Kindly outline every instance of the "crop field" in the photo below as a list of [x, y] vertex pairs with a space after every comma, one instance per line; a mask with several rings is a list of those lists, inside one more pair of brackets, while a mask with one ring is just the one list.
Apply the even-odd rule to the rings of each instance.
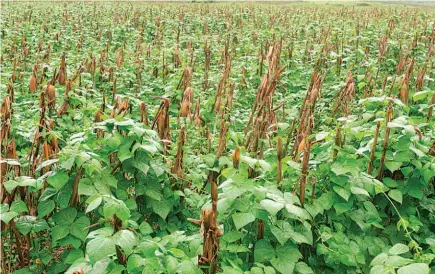
[[370, 273], [426, 274], [435, 272], [435, 7], [372, 3], [198, 3], [1, 2], [1, 160], [1, 273], [30, 273], [112, 274], [131, 273], [204, 273], [249, 274]]

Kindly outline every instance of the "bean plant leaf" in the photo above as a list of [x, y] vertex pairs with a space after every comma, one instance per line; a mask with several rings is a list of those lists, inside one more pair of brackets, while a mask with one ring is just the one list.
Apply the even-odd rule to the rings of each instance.
[[249, 213], [236, 213], [232, 215], [232, 218], [234, 222], [236, 228], [238, 231], [241, 227], [242, 228], [248, 224], [252, 223], [255, 219], [255, 216]]

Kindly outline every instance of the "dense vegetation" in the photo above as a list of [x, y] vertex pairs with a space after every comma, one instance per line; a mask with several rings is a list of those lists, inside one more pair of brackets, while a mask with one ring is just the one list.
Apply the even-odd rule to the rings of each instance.
[[435, 15], [434, 9], [391, 5], [335, 5], [291, 4], [284, 5], [244, 4], [45, 3], [35, 4], [2, 2], [1, 94], [1, 267], [3, 273], [253, 273], [428, 273], [435, 270], [435, 122], [433, 110], [435, 103]]

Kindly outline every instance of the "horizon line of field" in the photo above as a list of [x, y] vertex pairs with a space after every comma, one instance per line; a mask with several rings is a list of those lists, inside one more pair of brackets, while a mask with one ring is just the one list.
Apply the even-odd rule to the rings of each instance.
[[132, 0], [2, 0], [1, 3], [24, 3], [28, 2], [30, 3], [41, 2], [76, 3], [91, 2], [89, 3], [98, 2], [110, 2], [117, 3], [121, 2], [150, 3], [157, 2], [180, 3], [227, 3], [231, 2], [246, 3], [316, 3], [322, 4], [325, 3], [345, 3], [349, 4], [368, 3], [400, 4], [424, 4], [435, 3], [435, 0], [420, 0], [416, 1], [410, 0], [355, 0], [357, 1], [349, 0], [335, 0], [331, 1], [323, 0], [197, 0]]

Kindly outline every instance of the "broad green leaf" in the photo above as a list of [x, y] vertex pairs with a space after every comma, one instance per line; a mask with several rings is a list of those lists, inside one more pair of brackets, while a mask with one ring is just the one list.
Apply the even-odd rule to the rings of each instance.
[[276, 253], [277, 257], [272, 258], [270, 261], [273, 267], [281, 273], [285, 274], [286, 273], [293, 273], [296, 263], [302, 256], [297, 247], [297, 246], [290, 244], [286, 244], [285, 246], [279, 247], [276, 249]]
[[238, 230], [243, 227], [252, 222], [255, 220], [255, 216], [253, 214], [249, 213], [234, 213], [232, 216], [236, 229]]
[[336, 186], [335, 187], [334, 185], [333, 190], [344, 199], [347, 201], [348, 201], [351, 194], [350, 191], [344, 188]]
[[112, 236], [113, 240], [115, 244], [121, 247], [128, 256], [132, 251], [133, 247], [137, 244], [137, 240], [133, 232], [128, 230], [120, 230]]
[[27, 206], [23, 201], [19, 200], [18, 201], [14, 201], [11, 206], [10, 209], [11, 212], [21, 213], [24, 212], [28, 212], [28, 210]]
[[92, 270], [92, 274], [103, 274], [111, 262], [112, 261], [108, 258], [107, 258], [100, 260], [96, 262], [93, 266]]
[[385, 263], [386, 265], [396, 267], [400, 267], [408, 264], [412, 262], [414, 260], [404, 258], [400, 256], [394, 255], [393, 256], [389, 256]]
[[3, 210], [0, 214], [1, 218], [0, 216], [1, 221], [2, 221], [6, 224], [8, 224], [11, 220], [19, 215], [19, 213], [15, 212], [3, 212]]
[[197, 266], [190, 261], [186, 260], [184, 260], [180, 263], [179, 268], [179, 273], [182, 274], [199, 274], [203, 273]]
[[90, 221], [88, 217], [87, 216], [83, 216], [76, 219], [72, 225], [71, 223], [70, 230], [70, 234], [83, 241], [85, 241], [86, 238], [88, 234], [89, 228], [88, 229], [84, 229], [90, 225]]
[[357, 187], [351, 187], [351, 192], [356, 195], [363, 195], [368, 197], [370, 196], [368, 192], [364, 189]]
[[136, 254], [133, 254], [129, 256], [127, 262], [127, 268], [128, 272], [132, 273], [133, 271], [134, 270], [138, 268], [142, 268], [143, 264], [144, 266], [146, 262], [146, 259]]
[[72, 264], [78, 259], [80, 259], [84, 257], [84, 254], [82, 250], [80, 249], [72, 249], [68, 254], [64, 262], [67, 264]]
[[64, 209], [63, 209], [53, 215], [53, 220], [59, 225], [69, 225], [73, 223], [77, 215], [77, 210], [74, 208], [69, 207]]
[[137, 249], [142, 252], [142, 255], [146, 257], [151, 257], [155, 256], [155, 253], [158, 248], [159, 248], [157, 244], [149, 240], [145, 240], [140, 243]]
[[243, 233], [239, 231], [229, 231], [231, 232], [224, 233], [224, 235], [220, 238], [224, 241], [230, 243], [234, 242], [240, 239], [244, 236], [244, 233]]
[[87, 239], [99, 238], [103, 237], [107, 237], [112, 236], [114, 232], [114, 228], [111, 226], [107, 226], [93, 231], [91, 232], [87, 235]]
[[181, 249], [175, 248], [170, 248], [168, 251], [175, 257], [180, 258], [182, 258], [186, 255], [185, 254]]
[[297, 262], [295, 268], [296, 273], [305, 274], [314, 274], [314, 271], [304, 262]]
[[388, 255], [385, 253], [381, 253], [375, 257], [371, 262], [370, 264], [371, 266], [382, 265], [385, 263], [388, 258]]
[[427, 274], [431, 271], [430, 270], [427, 264], [421, 263], [414, 263], [400, 268], [398, 269], [397, 274]]
[[164, 260], [163, 258], [164, 264], [164, 265], [166, 269], [169, 274], [176, 273], [178, 268], [178, 263], [179, 265], [178, 259], [170, 255], [165, 255]]
[[48, 215], [49, 214], [54, 210], [55, 206], [55, 202], [52, 200], [47, 200], [45, 201], [41, 201], [39, 202], [37, 207], [38, 215], [39, 218], [42, 218]]
[[90, 260], [95, 262], [100, 260], [108, 256], [114, 255], [116, 252], [115, 243], [110, 237], [108, 238], [102, 237], [100, 238], [96, 238], [89, 241], [86, 247], [86, 251], [90, 259]]
[[272, 233], [276, 238], [281, 245], [284, 245], [291, 236], [293, 231], [292, 227], [291, 226], [288, 222], [284, 222], [279, 226], [273, 226], [270, 228]]
[[68, 174], [62, 171], [60, 171], [55, 174], [55, 175], [48, 178], [47, 177], [47, 182], [57, 190], [55, 191], [58, 191], [67, 183], [69, 178]]
[[399, 169], [403, 164], [402, 162], [388, 161], [387, 162], [386, 160], [385, 165], [391, 172], [393, 172], [397, 170], [399, 170]]
[[413, 96], [413, 101], [419, 101], [423, 99], [425, 99], [429, 97], [431, 97], [434, 92], [430, 90], [427, 89], [427, 90], [420, 91], [415, 93]]
[[65, 237], [69, 234], [69, 226], [65, 225], [55, 225], [51, 230], [52, 238], [52, 242], [56, 242], [56, 241], [61, 239]]
[[36, 187], [36, 185], [37, 181], [33, 178], [26, 176], [20, 176], [22, 177], [17, 177], [13, 180], [6, 181], [3, 185], [7, 192], [12, 193], [12, 192], [16, 187], [20, 186], [25, 187], [29, 186], [37, 188]]
[[311, 219], [311, 217], [309, 213], [304, 209], [300, 207], [290, 204], [286, 204], [286, 206], [285, 206], [288, 212], [300, 218], [305, 220], [307, 219]]
[[393, 189], [388, 192], [388, 196], [394, 200], [400, 203], [402, 203], [402, 198], [403, 200], [402, 193], [400, 190], [396, 189]]
[[406, 245], [399, 243], [393, 246], [393, 247], [388, 250], [389, 254], [393, 255], [397, 255], [408, 252], [409, 251], [409, 247]]
[[261, 239], [256, 242], [254, 248], [254, 261], [257, 262], [263, 262], [268, 261], [274, 257], [275, 253], [275, 252], [269, 241], [265, 240], [266, 239]]
[[[159, 272], [160, 270], [161, 272], [161, 266], [160, 262], [157, 257], [152, 257], [154, 258], [147, 258], [145, 265], [145, 266], [142, 271], [142, 274], [154, 274]], [[187, 260], [186, 262], [188, 262]]]
[[37, 217], [31, 216], [22, 216], [16, 220], [16, 227], [23, 235], [27, 235], [30, 231], [36, 232], [36, 233], [46, 229], [50, 229], [46, 221], [44, 220], [38, 220]]
[[147, 235], [153, 233], [153, 230], [151, 226], [145, 221], [139, 226], [139, 228], [140, 232], [144, 235]]
[[170, 200], [164, 199], [160, 200], [162, 201], [152, 201], [152, 207], [155, 213], [158, 214], [161, 218], [165, 220], [172, 208], [172, 204]]
[[78, 190], [78, 194], [81, 195], [91, 196], [97, 194], [98, 192], [97, 190], [90, 179], [86, 178], [84, 178], [79, 181]]
[[105, 203], [105, 204], [103, 208], [104, 216], [106, 219], [111, 217], [115, 214], [119, 219], [123, 220], [127, 220], [130, 216], [130, 211], [122, 200], [110, 200]]
[[268, 211], [270, 215], [275, 216], [283, 207], [284, 209], [284, 204], [282, 203], [276, 202], [272, 200], [266, 199], [264, 201], [263, 199], [260, 203], [263, 207], [264, 208]]
[[101, 196], [94, 196], [90, 197], [91, 202], [89, 204], [86, 209], [86, 213], [90, 212], [97, 208], [102, 202], [102, 200], [103, 200]]
[[370, 269], [370, 274], [391, 274], [395, 272], [391, 272], [391, 267], [386, 266], [382, 265], [376, 265]]

